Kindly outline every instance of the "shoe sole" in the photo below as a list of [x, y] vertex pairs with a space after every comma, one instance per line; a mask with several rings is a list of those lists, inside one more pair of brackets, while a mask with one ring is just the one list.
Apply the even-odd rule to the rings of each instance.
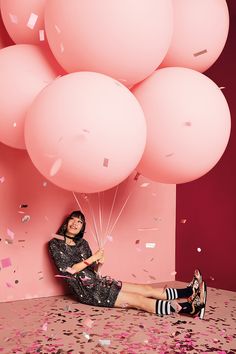
[[198, 315], [200, 319], [204, 319], [205, 311], [206, 307], [207, 295], [207, 286], [205, 282], [203, 282], [204, 293], [203, 297], [204, 295], [203, 300], [204, 306], [200, 311]]

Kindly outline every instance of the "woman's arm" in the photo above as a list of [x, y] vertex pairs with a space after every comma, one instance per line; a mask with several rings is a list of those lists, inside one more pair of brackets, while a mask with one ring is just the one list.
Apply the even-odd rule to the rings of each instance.
[[96, 252], [96, 253], [85, 260], [84, 260], [81, 262], [75, 264], [70, 267], [67, 267], [66, 271], [72, 274], [79, 272], [83, 270], [88, 266], [89, 266], [103, 258], [104, 251], [102, 250], [104, 249], [101, 249]]

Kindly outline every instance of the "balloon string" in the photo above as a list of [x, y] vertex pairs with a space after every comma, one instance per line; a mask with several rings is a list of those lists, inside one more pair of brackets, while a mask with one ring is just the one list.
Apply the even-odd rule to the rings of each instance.
[[[136, 186], [136, 184], [135, 182], [135, 186], [132, 189], [125, 201], [122, 207], [121, 208], [121, 209], [112, 227], [109, 231], [109, 236], [112, 233], [122, 213], [127, 203], [134, 191]], [[134, 178], [134, 181], [137, 182], [138, 179], [140, 175], [141, 174], [137, 172], [137, 173]]]
[[107, 236], [107, 232], [110, 226], [110, 222], [113, 211], [114, 206], [118, 190], [119, 186], [118, 184], [116, 187], [116, 188], [113, 199], [113, 201], [110, 212], [109, 217], [106, 228], [105, 235], [106, 236]]
[[101, 248], [99, 237], [98, 230], [97, 231], [97, 226], [95, 218], [93, 209], [90, 203], [89, 198], [86, 198], [87, 203], [88, 201], [90, 211], [92, 216], [93, 224], [95, 230], [95, 234], [99, 249], [100, 248]]
[[100, 228], [101, 242], [101, 246], [103, 245], [103, 241], [102, 236], [103, 235], [102, 230], [102, 209], [100, 197], [100, 192], [98, 192], [98, 204], [99, 218]]
[[[79, 202], [79, 201], [74, 192], [72, 192], [73, 195], [79, 207], [80, 210], [82, 210], [80, 211], [84, 213], [83, 209], [80, 203]], [[88, 224], [89, 226], [92, 234], [95, 240], [96, 241], [98, 242], [97, 238], [94, 233], [90, 224], [89, 222]], [[98, 244], [99, 246], [99, 243]]]

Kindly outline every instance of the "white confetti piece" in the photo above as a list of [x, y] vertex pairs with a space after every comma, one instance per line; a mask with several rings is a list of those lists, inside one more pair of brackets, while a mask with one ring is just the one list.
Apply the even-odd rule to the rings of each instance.
[[112, 242], [113, 241], [113, 237], [111, 235], [107, 235], [106, 237], [108, 241]]
[[24, 215], [21, 220], [24, 224], [25, 223], [29, 222], [30, 218], [30, 216], [28, 215]]
[[60, 43], [60, 50], [62, 54], [64, 51], [64, 47], [63, 43]]
[[9, 13], [9, 16], [12, 23], [17, 24], [18, 23], [18, 19], [16, 15]]
[[48, 331], [47, 330], [48, 325], [46, 321], [42, 326], [42, 330], [44, 331]]
[[197, 249], [197, 252], [201, 252], [201, 248], [199, 246]]
[[5, 178], [6, 177], [2, 176], [0, 178], [0, 183], [4, 183], [5, 182]]
[[31, 29], [34, 29], [34, 27], [38, 19], [38, 15], [34, 14], [36, 13], [31, 13], [29, 19], [27, 23], [27, 27]]
[[170, 273], [172, 276], [176, 275], [177, 273], [178, 272], [174, 271]]
[[61, 167], [62, 163], [62, 159], [58, 158], [53, 164], [50, 171], [50, 176], [55, 176], [57, 174]]
[[43, 187], [46, 187], [47, 186], [47, 182], [45, 182], [47, 181], [43, 182]]
[[139, 186], [144, 188], [150, 185], [150, 183], [146, 182], [144, 183], [143, 183]]
[[83, 331], [83, 336], [87, 339], [89, 340], [90, 339], [90, 335], [88, 333], [84, 332]]
[[109, 346], [111, 343], [112, 342], [108, 339], [99, 339], [99, 344], [103, 346]]
[[227, 87], [222, 87], [224, 86], [218, 88], [222, 90], [226, 88]]
[[181, 218], [180, 223], [185, 224], [187, 221], [187, 219], [182, 219]]
[[44, 30], [39, 30], [39, 39], [40, 41], [44, 41], [45, 39], [45, 35]]
[[13, 124], [14, 129], [17, 125], [17, 123], [15, 121]]
[[156, 247], [156, 243], [146, 243], [145, 246], [147, 248], [155, 248]]
[[11, 230], [8, 228], [7, 229], [7, 234], [13, 241], [15, 234], [12, 230]]

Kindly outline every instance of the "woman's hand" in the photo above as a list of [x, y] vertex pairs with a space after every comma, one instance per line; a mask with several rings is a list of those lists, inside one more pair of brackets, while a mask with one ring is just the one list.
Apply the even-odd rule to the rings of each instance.
[[99, 261], [100, 263], [100, 259], [101, 261], [104, 257], [104, 249], [100, 249], [93, 255], [94, 261]]

